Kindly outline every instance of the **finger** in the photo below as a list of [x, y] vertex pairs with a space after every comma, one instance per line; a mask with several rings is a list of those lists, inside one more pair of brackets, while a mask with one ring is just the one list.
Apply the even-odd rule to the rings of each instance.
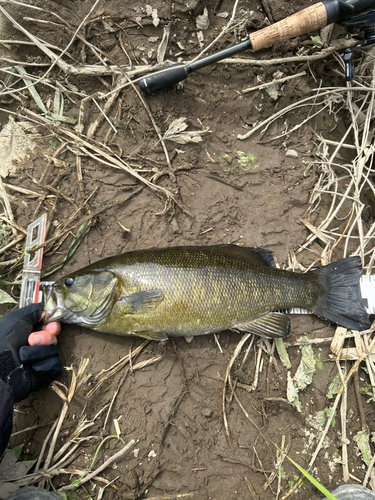
[[47, 331], [53, 335], [58, 335], [61, 331], [61, 324], [57, 322], [53, 322], [46, 325], [42, 325], [42, 331]]
[[0, 321], [0, 340], [4, 340], [9, 335], [7, 341], [12, 347], [18, 351], [19, 347], [27, 343], [27, 338], [31, 332], [34, 325], [38, 323], [43, 306], [40, 302], [39, 304], [34, 304], [21, 308], [15, 310], [5, 315]]
[[32, 369], [36, 372], [47, 372], [52, 376], [50, 377], [55, 377], [59, 375], [62, 371], [63, 367], [63, 363], [58, 356], [52, 356], [46, 359], [36, 362], [32, 364]]
[[41, 330], [43, 331], [34, 332], [28, 336], [28, 342], [30, 346], [41, 345], [49, 345], [53, 344], [56, 345], [57, 343], [57, 335], [53, 334], [47, 330]]

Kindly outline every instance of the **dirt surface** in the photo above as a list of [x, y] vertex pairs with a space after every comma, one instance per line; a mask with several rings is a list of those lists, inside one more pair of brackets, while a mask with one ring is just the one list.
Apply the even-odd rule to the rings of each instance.
[[[289, 253], [304, 242], [308, 233], [301, 221], [308, 214], [310, 194], [320, 174], [314, 162], [317, 133], [339, 139], [347, 128], [345, 110], [326, 111], [280, 139], [270, 140], [302, 123], [313, 111], [302, 106], [272, 123], [264, 136], [257, 134], [243, 141], [236, 138], [264, 119], [308, 95], [316, 85], [344, 85], [340, 64], [332, 57], [309, 64], [304, 61], [267, 67], [219, 63], [192, 74], [183, 84], [145, 99], [147, 110], [132, 86], [122, 90], [107, 114], [116, 129], [116, 135], [104, 119], [92, 140], [105, 145], [144, 177], [171, 191], [180, 205], [167, 203], [164, 195], [144, 186], [129, 174], [101, 163], [81, 150], [82, 183], [77, 182], [75, 145], [59, 150], [64, 138], [52, 128], [35, 123], [30, 131], [38, 146], [6, 182], [54, 195], [52, 187], [61, 193], [55, 209], [56, 198], [46, 198], [38, 208], [39, 200], [15, 192], [14, 216], [23, 228], [46, 209], [51, 223], [48, 238], [97, 189], [80, 216], [99, 212], [90, 231], [70, 261], [51, 280], [105, 257], [140, 248], [228, 243], [272, 249], [280, 265], [287, 266]], [[240, 365], [248, 344], [233, 365], [231, 380], [237, 384], [234, 398], [228, 388], [227, 415], [232, 441], [229, 445], [223, 423], [223, 383], [227, 367], [241, 336], [226, 331], [218, 336], [222, 352], [212, 336], [148, 344], [134, 363], [161, 355], [159, 362], [125, 375], [123, 371], [104, 382], [90, 398], [84, 397], [95, 384], [94, 378], [78, 389], [62, 427], [56, 449], [60, 448], [72, 434], [80, 417], [94, 422], [81, 436], [94, 436], [81, 444], [65, 469], [87, 470], [102, 439], [117, 433], [113, 421], [118, 419], [124, 441], [137, 440], [131, 451], [100, 474], [108, 480], [118, 479], [104, 491], [104, 499], [131, 499], [157, 497], [227, 500], [277, 497], [278, 477], [266, 489], [265, 484], [275, 468], [277, 449], [284, 436], [289, 456], [306, 468], [320, 433], [308, 421], [309, 416], [332, 405], [325, 395], [337, 369], [327, 343], [312, 348], [321, 361], [311, 386], [301, 393], [301, 413], [286, 400], [287, 372], [268, 341], [255, 339], [245, 365]], [[155, 27], [144, 2], [101, 1], [85, 26], [81, 36], [98, 49], [106, 64], [139, 66], [154, 63], [165, 25], [171, 27], [165, 59], [190, 59], [200, 54], [198, 31], [203, 34], [203, 47], [209, 44], [227, 24], [233, 10], [233, 1], [152, 1], [160, 23]], [[111, 336], [65, 325], [58, 341], [63, 363], [77, 369], [80, 358], [88, 356], [93, 377], [138, 347], [144, 340]], [[38, 424], [38, 428], [13, 437], [11, 445], [24, 444], [24, 459], [37, 458], [51, 425], [61, 412], [62, 400], [48, 388], [18, 405], [14, 428], [15, 432]], [[269, 24], [263, 7], [266, 3], [275, 22], [311, 3], [297, 1], [239, 1], [235, 24], [214, 47], [215, 51], [243, 40], [246, 34]], [[65, 100], [64, 115], [78, 120], [82, 97], [94, 95], [102, 109], [106, 101], [99, 97], [114, 88], [121, 75], [100, 77], [69, 75], [55, 67], [49, 76], [74, 92]], [[51, 13], [12, 6], [12, 15], [33, 34], [60, 48], [66, 47], [73, 33]], [[327, 486], [342, 483], [342, 467], [333, 458], [341, 453], [341, 430], [338, 418], [313, 469], [314, 476]], [[152, 119], [163, 135], [174, 119], [186, 117], [189, 131], [209, 130], [199, 143], [178, 144], [165, 141], [171, 163], [169, 167]], [[75, 30], [88, 12], [94, 1], [32, 1], [68, 21]], [[312, 338], [333, 336], [335, 329], [313, 316], [293, 316], [290, 343], [305, 334]], [[278, 45], [255, 56], [264, 59], [313, 54], [315, 49], [309, 35]], [[98, 56], [79, 40], [75, 40], [64, 59], [75, 66], [98, 64]], [[275, 101], [263, 89], [241, 94], [241, 90], [271, 81], [278, 70], [286, 77], [305, 70], [304, 76], [284, 82]], [[353, 384], [348, 389], [348, 437], [362, 429]], [[16, 46], [17, 59], [34, 63], [51, 63], [36, 47]], [[362, 481], [366, 470], [354, 444], [349, 449], [350, 473]], [[285, 459], [280, 483], [282, 496], [296, 480], [297, 470]], [[115, 437], [107, 441], [100, 450], [95, 467], [122, 448]], [[84, 106], [83, 134], [101, 113], [90, 98]], [[13, 112], [22, 108], [41, 114], [30, 94], [24, 93], [23, 101], [6, 104]], [[71, 241], [70, 236], [55, 252], [46, 252], [45, 268], [61, 260]], [[96, 497], [100, 483], [90, 482], [75, 491], [78, 498]], [[62, 474], [50, 479], [51, 489], [67, 485], [78, 476]], [[293, 375], [301, 359], [300, 347], [288, 347]], [[38, 84], [43, 101], [53, 105], [54, 90]], [[296, 497], [307, 499], [316, 494], [312, 486], [304, 483]], [[209, 24], [206, 30], [197, 30], [196, 20], [207, 8]], [[259, 345], [263, 354], [256, 390], [249, 390], [255, 378]], [[364, 405], [369, 428], [374, 424], [373, 403]], [[27, 68], [36, 77], [43, 76], [47, 66]], [[302, 261], [306, 267], [318, 257], [303, 253]], [[117, 388], [118, 392], [106, 424], [104, 418]], [[59, 380], [68, 386], [72, 373], [67, 371]], [[340, 37], [344, 30], [335, 27], [333, 39]], [[287, 150], [296, 150], [298, 157], [286, 157]], [[38, 23], [24, 16], [56, 23]], [[15, 32], [14, 39], [26, 39], [25, 35]], [[367, 374], [360, 372], [361, 381], [367, 382]], [[339, 245], [332, 257], [341, 257]], [[58, 161], [50, 161], [58, 150]], [[227, 18], [216, 15], [227, 11]], [[241, 57], [255, 57], [249, 52]]]

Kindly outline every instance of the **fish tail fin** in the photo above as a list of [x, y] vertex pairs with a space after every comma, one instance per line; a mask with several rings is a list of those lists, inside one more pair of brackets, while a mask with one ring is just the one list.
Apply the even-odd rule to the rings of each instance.
[[321, 295], [317, 301], [314, 311], [318, 316], [348, 329], [360, 331], [368, 329], [371, 325], [367, 312], [360, 300], [359, 291], [359, 281], [362, 274], [362, 263], [359, 256], [355, 256], [342, 259], [312, 272], [318, 274], [320, 283], [323, 287], [326, 293]]

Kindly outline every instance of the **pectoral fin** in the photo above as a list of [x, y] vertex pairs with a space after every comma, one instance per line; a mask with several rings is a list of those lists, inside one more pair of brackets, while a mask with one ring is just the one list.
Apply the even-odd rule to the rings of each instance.
[[135, 336], [136, 335], [145, 339], [150, 340], [164, 341], [168, 340], [168, 336], [165, 334], [161, 332], [150, 332], [142, 331], [140, 332], [135, 332]]
[[282, 313], [276, 312], [271, 312], [261, 317], [256, 319], [245, 325], [240, 325], [237, 329], [251, 333], [257, 335], [261, 337], [270, 338], [275, 338], [286, 337], [290, 332], [290, 320], [289, 316]]
[[143, 309], [149, 309], [155, 307], [161, 303], [164, 299], [164, 294], [161, 290], [157, 289], [150, 290], [140, 291], [129, 295], [121, 294], [119, 301], [124, 308], [127, 314], [133, 314]]

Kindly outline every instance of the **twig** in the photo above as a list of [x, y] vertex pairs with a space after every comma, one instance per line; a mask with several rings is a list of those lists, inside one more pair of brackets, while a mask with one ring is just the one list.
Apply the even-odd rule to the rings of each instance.
[[262, 353], [263, 351], [261, 345], [258, 345], [258, 353], [255, 371], [255, 374], [253, 383], [251, 387], [251, 390], [254, 391], [256, 390], [258, 382], [260, 369], [262, 357]]
[[197, 494], [199, 498], [200, 494], [199, 492], [192, 492], [190, 493], [182, 494], [178, 494], [166, 495], [154, 497], [147, 497], [147, 500], [177, 500], [185, 498], [192, 498]]
[[22, 234], [15, 238], [8, 244], [0, 248], [0, 255], [14, 246], [25, 238], [25, 236], [26, 235]]
[[273, 454], [274, 450], [270, 445], [267, 439], [261, 430], [249, 415], [248, 413], [243, 406], [236, 393], [234, 391], [233, 395], [236, 401], [240, 407], [246, 417], [250, 422], [257, 430], [259, 433], [263, 438], [269, 449], [271, 453], [271, 455]]
[[364, 487], [367, 487], [367, 484], [371, 474], [373, 468], [375, 463], [375, 454], [374, 454], [368, 467], [368, 469], [366, 473], [365, 477], [362, 484], [363, 484]]
[[207, 46], [193, 59], [192, 59], [189, 64], [188, 62], [187, 65], [192, 63], [201, 58], [211, 47], [215, 45], [230, 28], [234, 20], [239, 0], [236, 0], [233, 7], [231, 17], [227, 24], [222, 30], [218, 36]]
[[[167, 189], [161, 186], [152, 183], [140, 175], [123, 160], [116, 155], [108, 148], [106, 148], [109, 152], [107, 153], [104, 149], [100, 148], [95, 144], [83, 139], [68, 129], [60, 126], [58, 129], [63, 134], [73, 140], [80, 148], [84, 152], [103, 164], [107, 164], [113, 168], [120, 169], [125, 171], [145, 184], [153, 190], [158, 191], [166, 195], [168, 199], [172, 199], [182, 210], [182, 207], [173, 194]], [[49, 126], [53, 125], [56, 128], [49, 119], [36, 114], [29, 110], [23, 109], [26, 114]]]
[[229, 428], [228, 422], [226, 414], [226, 389], [231, 369], [236, 358], [240, 352], [243, 346], [246, 342], [252, 335], [247, 333], [240, 341], [237, 346], [231, 359], [227, 367], [226, 372], [224, 379], [224, 385], [223, 390], [222, 403], [223, 419], [227, 437], [228, 443], [231, 447], [232, 443]]
[[69, 67], [69, 65], [63, 62], [62, 58], [69, 49], [73, 44], [75, 40], [76, 36], [99, 4], [100, 0], [96, 0], [92, 7], [79, 25], [72, 37], [70, 41], [63, 51], [57, 56], [34, 36], [24, 28], [0, 5], [0, 10], [16, 28], [23, 32], [32, 41], [49, 57], [51, 58], [52, 62], [49, 68], [42, 77], [37, 80], [37, 83], [41, 82], [44, 79], [49, 75], [53, 68], [56, 64], [62, 69], [66, 71]]
[[216, 333], [213, 334], [214, 338], [214, 339], [216, 343], [221, 354], [223, 354], [223, 350], [222, 349], [219, 341], [217, 337]]
[[[353, 374], [358, 368], [361, 362], [371, 353], [373, 348], [375, 345], [375, 337], [371, 343], [368, 347], [354, 364], [350, 370], [344, 382], [341, 386], [331, 410], [330, 416], [328, 418], [324, 429], [318, 444], [314, 453], [309, 463], [308, 470], [310, 470], [314, 463], [321, 449], [333, 419], [339, 402], [344, 390]], [[285, 500], [293, 493], [297, 490], [302, 483], [303, 479], [300, 479], [282, 498], [281, 500]], [[373, 330], [368, 330], [369, 333]]]
[[[343, 479], [345, 483], [349, 480], [348, 452], [347, 451], [347, 423], [347, 386], [345, 386], [343, 393], [342, 403], [341, 405], [340, 412], [342, 432], [341, 431], [342, 449], [342, 457], [343, 475]], [[337, 357], [336, 362], [342, 383], [344, 383], [345, 378], [342, 372], [340, 364]]]
[[[267, 483], [269, 479], [267, 476], [266, 471], [265, 471], [262, 463], [260, 459], [256, 449], [254, 445], [253, 448], [253, 449], [257, 459], [260, 465], [261, 469], [261, 471], [264, 475]], [[270, 485], [273, 495], [274, 493], [273, 489], [272, 491], [272, 486]]]
[[15, 221], [9, 198], [7, 193], [1, 176], [0, 177], [0, 189], [5, 206], [8, 216], [10, 223], [11, 223], [13, 235], [16, 235], [17, 233], [15, 225]]
[[362, 401], [362, 396], [360, 391], [359, 378], [358, 371], [354, 373], [353, 377], [354, 381], [354, 385], [356, 396], [358, 407], [360, 418], [362, 430], [364, 430], [368, 429], [368, 427], [366, 421], [366, 417], [363, 406]]
[[134, 350], [129, 354], [122, 358], [109, 368], [103, 370], [94, 378], [99, 380], [95, 386], [95, 387], [88, 392], [85, 397], [88, 398], [101, 386], [104, 381], [108, 379], [122, 369], [125, 365], [131, 361], [129, 357], [131, 353], [133, 359], [137, 359], [136, 358], [150, 342], [149, 340], [146, 340]]
[[36, 472], [39, 470], [41, 463], [43, 459], [44, 453], [48, 443], [49, 443], [58, 423], [58, 419], [56, 419], [48, 433], [45, 440], [44, 441], [41, 449], [39, 453], [38, 459], [35, 467], [34, 472]]
[[172, 171], [172, 167], [167, 149], [165, 143], [160, 130], [152, 114], [149, 106], [143, 97], [141, 93], [137, 87], [130, 81], [129, 76], [125, 75], [126, 79], [130, 82], [133, 89], [142, 103], [150, 119], [157, 134], [165, 155], [167, 164], [170, 170], [169, 174], [173, 179], [174, 175]]
[[278, 79], [273, 80], [270, 82], [264, 83], [257, 86], [251, 87], [240, 91], [241, 94], [245, 94], [256, 90], [262, 90], [266, 88], [275, 84], [282, 83], [286, 81], [306, 75], [306, 71], [302, 72]]
[[245, 476], [244, 475], [244, 479], [247, 486], [253, 498], [253, 500], [258, 500], [259, 498], [256, 493], [254, 488], [249, 479]]
[[[133, 439], [132, 439], [118, 452], [111, 457], [107, 460], [99, 467], [94, 471], [82, 479], [81, 478], [79, 486], [83, 485], [89, 481], [94, 478], [113, 463], [122, 458], [137, 442]], [[71, 484], [63, 487], [57, 491], [68, 491], [78, 487]]]
[[[245, 134], [238, 134], [236, 138], [243, 140], [249, 138], [253, 134], [264, 127], [269, 125], [270, 123], [291, 110], [295, 110], [296, 106], [302, 104], [307, 103], [316, 99], [316, 96], [309, 96], [297, 102], [285, 107], [276, 113], [264, 120], [259, 124], [254, 127]], [[331, 94], [331, 90], [320, 94], [319, 97], [323, 97]]]
[[280, 493], [281, 489], [282, 467], [283, 462], [287, 454], [287, 450], [285, 450], [285, 435], [282, 435], [282, 439], [281, 446], [279, 451], [278, 468], [278, 482], [277, 489], [276, 500], [278, 500]]
[[[127, 369], [121, 379], [113, 396], [111, 400], [105, 420], [103, 425], [103, 429], [106, 427], [113, 405], [123, 383], [129, 372], [129, 369]], [[159, 361], [164, 357], [162, 356], [157, 356], [144, 361], [142, 361], [133, 366], [133, 371], [140, 369], [153, 364]]]
[[304, 55], [273, 59], [258, 59], [236, 58], [228, 58], [218, 61], [218, 63], [225, 64], [240, 64], [252, 66], [262, 66], [266, 67], [284, 64], [307, 62], [312, 62], [327, 57], [327, 55], [342, 51], [346, 48], [354, 47], [357, 43], [353, 40], [343, 40], [335, 46], [333, 46], [323, 49], [319, 52], [311, 55]]
[[338, 404], [345, 387], [350, 379], [357, 370], [361, 362], [371, 353], [373, 348], [375, 345], [375, 337], [371, 343], [368, 347], [354, 364], [350, 370], [341, 387], [337, 395], [334, 403], [331, 409], [331, 414], [327, 420], [325, 428], [315, 451], [310, 461], [309, 466], [309, 470], [314, 463], [317, 456], [321, 448], [335, 413]]
[[22, 233], [25, 235], [27, 235], [27, 231], [25, 229], [13, 222], [12, 222], [5, 217], [0, 215], [0, 219], [5, 222], [13, 228]]

